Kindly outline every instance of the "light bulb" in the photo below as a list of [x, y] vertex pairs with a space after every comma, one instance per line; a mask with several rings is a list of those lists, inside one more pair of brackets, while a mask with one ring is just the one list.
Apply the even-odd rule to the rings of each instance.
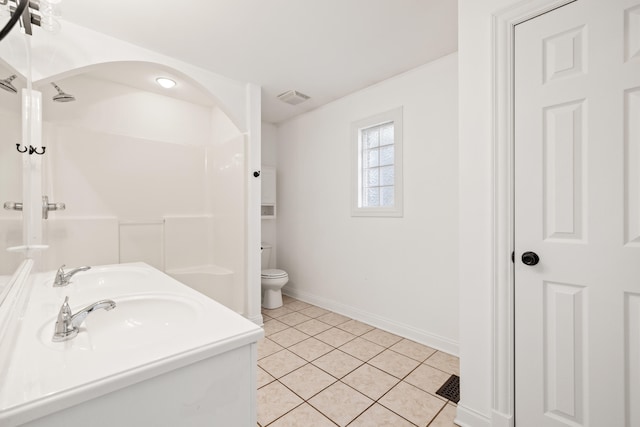
[[176, 83], [175, 81], [168, 78], [162, 77], [158, 77], [157, 79], [156, 77], [156, 82], [161, 86], [168, 89], [173, 87], [177, 84]]

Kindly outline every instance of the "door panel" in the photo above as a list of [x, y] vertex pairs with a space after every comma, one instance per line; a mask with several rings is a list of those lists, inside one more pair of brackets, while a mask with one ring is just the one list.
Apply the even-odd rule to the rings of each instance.
[[[516, 423], [518, 427], [575, 426], [640, 426], [640, 318], [640, 0], [580, 0], [517, 26], [515, 31], [515, 155], [515, 236]], [[520, 255], [528, 251], [536, 252], [541, 260], [531, 267], [520, 261]]]

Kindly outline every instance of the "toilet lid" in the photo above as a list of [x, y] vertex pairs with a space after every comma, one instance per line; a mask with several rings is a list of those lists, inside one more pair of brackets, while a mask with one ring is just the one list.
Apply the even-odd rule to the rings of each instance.
[[266, 269], [261, 271], [261, 277], [266, 278], [280, 278], [285, 277], [287, 276], [287, 272], [283, 270], [277, 269]]

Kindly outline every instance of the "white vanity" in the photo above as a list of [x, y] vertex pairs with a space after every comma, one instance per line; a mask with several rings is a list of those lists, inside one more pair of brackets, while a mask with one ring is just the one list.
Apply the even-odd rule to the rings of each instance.
[[[29, 303], [20, 321], [12, 350], [3, 369], [0, 390], [0, 425], [5, 426], [175, 426], [256, 426], [256, 343], [263, 333], [262, 329], [238, 314], [144, 263], [133, 263], [93, 267], [75, 275], [66, 287], [53, 287], [55, 272], [30, 274], [23, 286], [30, 291]], [[75, 338], [60, 342], [52, 341], [57, 316], [66, 295], [73, 313], [104, 298], [116, 302], [114, 310], [95, 310], [88, 315]]]

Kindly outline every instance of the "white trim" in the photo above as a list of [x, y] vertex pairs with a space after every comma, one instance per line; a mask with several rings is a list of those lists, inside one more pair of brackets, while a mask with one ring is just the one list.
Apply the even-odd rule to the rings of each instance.
[[493, 427], [491, 420], [482, 414], [477, 412], [472, 409], [465, 407], [463, 403], [459, 403], [457, 407], [456, 416], [454, 423], [459, 426], [464, 427]]
[[514, 302], [513, 298], [514, 276], [511, 255], [514, 247], [513, 182], [513, 63], [514, 29], [517, 24], [578, 0], [535, 0], [533, 1], [521, 1], [492, 15], [492, 28], [493, 60], [492, 68], [493, 98], [493, 163], [492, 168], [493, 190], [493, 281], [494, 285], [492, 301], [493, 319], [492, 323], [493, 339], [492, 361], [493, 377], [492, 398], [493, 426], [514, 426], [515, 379], [514, 361]]
[[[350, 141], [352, 146], [352, 157], [351, 161], [352, 175], [351, 217], [403, 217], [403, 107], [401, 106], [391, 110], [352, 122], [351, 127]], [[390, 122], [394, 123], [394, 207], [361, 207], [359, 202], [362, 186], [360, 174], [361, 169], [360, 146], [360, 135], [362, 129]]]
[[247, 84], [245, 89], [246, 93], [246, 118], [248, 126], [248, 132], [245, 136], [246, 169], [245, 173], [247, 178], [245, 192], [246, 215], [245, 258], [245, 286], [243, 310], [245, 316], [258, 325], [262, 325], [261, 305], [261, 282], [260, 278], [261, 264], [260, 244], [261, 240], [261, 220], [260, 216], [261, 196], [261, 180], [254, 176], [254, 171], [259, 171], [261, 167], [261, 87], [254, 84]]
[[390, 319], [370, 312], [361, 310], [345, 304], [306, 292], [294, 289], [287, 289], [284, 287], [283, 293], [297, 299], [354, 319], [368, 324], [375, 327], [417, 342], [452, 355], [459, 356], [459, 347], [458, 342]]

